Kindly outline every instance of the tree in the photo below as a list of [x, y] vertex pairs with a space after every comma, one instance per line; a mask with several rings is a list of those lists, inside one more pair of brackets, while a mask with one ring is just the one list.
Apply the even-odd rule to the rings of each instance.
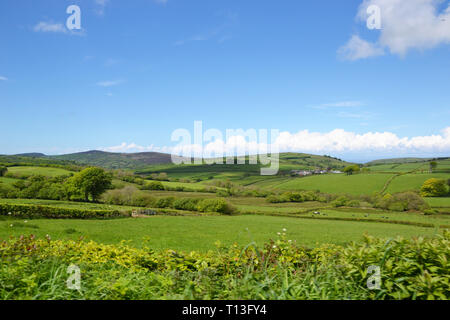
[[430, 171], [433, 172], [434, 168], [435, 170], [437, 166], [437, 162], [436, 161], [432, 161], [428, 164], [430, 165]]
[[86, 202], [90, 201], [89, 200], [89, 196], [92, 196], [92, 201], [96, 202], [100, 195], [110, 188], [112, 184], [112, 179], [111, 175], [104, 171], [103, 169], [95, 167], [90, 167], [81, 171], [76, 174], [71, 178], [71, 182], [76, 190], [83, 194]]
[[357, 165], [350, 165], [352, 166], [347, 166], [344, 170], [344, 172], [348, 175], [352, 175], [353, 173], [358, 172], [360, 171], [360, 167]]
[[443, 179], [439, 179], [433, 178], [425, 181], [422, 187], [420, 192], [422, 197], [435, 197], [444, 196], [448, 193], [447, 188], [446, 181]]
[[7, 170], [7, 168], [3, 166], [0, 166], [0, 177], [4, 176], [6, 174]]

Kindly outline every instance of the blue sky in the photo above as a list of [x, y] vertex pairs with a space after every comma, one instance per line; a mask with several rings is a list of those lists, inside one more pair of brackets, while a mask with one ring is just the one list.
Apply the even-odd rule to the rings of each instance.
[[[2, 112], [0, 154], [35, 152], [54, 154], [100, 149], [119, 151], [165, 150], [172, 145], [171, 134], [177, 128], [193, 129], [194, 120], [202, 120], [204, 128], [278, 129], [291, 135], [285, 143], [286, 150], [338, 155], [348, 159], [406, 155], [450, 155], [450, 111], [450, 27], [448, 2], [410, 0], [410, 17], [405, 16], [405, 4], [383, 0], [314, 1], [194, 0], [80, 0], [0, 1], [0, 108]], [[336, 149], [324, 150], [320, 145], [312, 148], [296, 142], [296, 133], [307, 130], [306, 140], [318, 136], [333, 139], [336, 128], [342, 130], [348, 143]], [[369, 3], [381, 6], [383, 30], [369, 30], [364, 19], [357, 18]], [[69, 31], [66, 27], [66, 8], [73, 3], [81, 8], [81, 31]], [[383, 142], [374, 141], [369, 134], [379, 133]], [[353, 146], [352, 140], [359, 140], [365, 146]], [[410, 28], [403, 27], [409, 20]]]

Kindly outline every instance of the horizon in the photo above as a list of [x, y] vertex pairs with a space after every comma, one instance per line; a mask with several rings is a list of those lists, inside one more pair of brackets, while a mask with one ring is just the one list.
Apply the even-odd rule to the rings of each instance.
[[[329, 154], [320, 154], [297, 152], [280, 152], [277, 154], [308, 154], [318, 156], [326, 156], [341, 160], [346, 162], [358, 164], [364, 164], [375, 161], [382, 160], [408, 159], [417, 159], [421, 160], [434, 159], [441, 159], [450, 158], [450, 156], [442, 156], [432, 157], [434, 156], [426, 157], [416, 157], [412, 156], [395, 158], [386, 157], [374, 158], [366, 159], [361, 161], [343, 158]], [[72, 153], [60, 154], [47, 154], [40, 152], [28, 152], [16, 154], [0, 154], [0, 156], [23, 156], [33, 154], [37, 154], [50, 157], [55, 156], [59, 156], [75, 154], [95, 152], [99, 152], [113, 154], [135, 154], [156, 153], [160, 154], [171, 155], [170, 153], [159, 152], [155, 151], [129, 152], [115, 152], [93, 149], [94, 150], [89, 150]], [[260, 153], [252, 153], [254, 154], [236, 155], [234, 157], [251, 156], [260, 155]], [[213, 159], [218, 157], [203, 157], [203, 159]], [[225, 159], [226, 155], [223, 156]]]

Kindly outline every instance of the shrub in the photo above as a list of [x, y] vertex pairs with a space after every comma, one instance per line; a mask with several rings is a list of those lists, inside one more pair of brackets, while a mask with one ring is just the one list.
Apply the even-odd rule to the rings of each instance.
[[164, 186], [163, 185], [160, 181], [151, 181], [153, 182], [149, 182], [143, 185], [142, 190], [164, 190]]
[[179, 198], [174, 201], [172, 205], [173, 207], [174, 208], [180, 210], [197, 211], [197, 206], [200, 199], [190, 198]]
[[448, 193], [446, 180], [442, 179], [439, 179], [433, 178], [425, 181], [421, 188], [421, 196], [426, 197], [437, 197], [444, 196]]
[[175, 200], [175, 198], [173, 197], [165, 197], [163, 198], [159, 198], [154, 202], [154, 206], [157, 208], [171, 208]]
[[335, 207], [341, 207], [346, 206], [348, 205], [350, 201], [347, 197], [343, 196], [340, 196], [335, 200], [331, 202], [331, 205]]
[[131, 214], [126, 213], [115, 210], [95, 210], [87, 209], [65, 208], [38, 205], [18, 204], [0, 204], [0, 215], [32, 219], [33, 218], [65, 219], [90, 219], [107, 218], [126, 217]]
[[203, 212], [214, 212], [226, 214], [232, 214], [236, 212], [236, 208], [230, 204], [224, 199], [206, 199], [199, 201], [199, 202], [197, 206], [198, 211]]

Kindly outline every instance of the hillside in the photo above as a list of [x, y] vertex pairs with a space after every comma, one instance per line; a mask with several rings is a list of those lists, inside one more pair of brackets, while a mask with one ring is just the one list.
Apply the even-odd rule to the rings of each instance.
[[[247, 165], [232, 165], [190, 165], [176, 166], [172, 164], [171, 155], [169, 154], [154, 152], [132, 153], [114, 153], [95, 150], [91, 151], [53, 156], [48, 156], [38, 153], [29, 153], [12, 156], [0, 156], [0, 162], [17, 162], [36, 163], [36, 165], [47, 163], [76, 163], [82, 165], [87, 165], [98, 166], [110, 169], [131, 169], [146, 173], [151, 172], [159, 172], [161, 171], [177, 173], [194, 171], [198, 173], [223, 172], [259, 172], [261, 165], [249, 165], [248, 160], [249, 156], [245, 157]], [[285, 173], [294, 170], [324, 168], [340, 169], [350, 164], [337, 158], [301, 153], [280, 153], [280, 171]]]
[[55, 159], [75, 161], [80, 164], [98, 166], [110, 169], [135, 169], [150, 165], [159, 164], [167, 164], [171, 163], [171, 155], [167, 154], [154, 152], [136, 153], [114, 153], [94, 150], [92, 151], [77, 153], [55, 156], [51, 156], [51, 158]]

